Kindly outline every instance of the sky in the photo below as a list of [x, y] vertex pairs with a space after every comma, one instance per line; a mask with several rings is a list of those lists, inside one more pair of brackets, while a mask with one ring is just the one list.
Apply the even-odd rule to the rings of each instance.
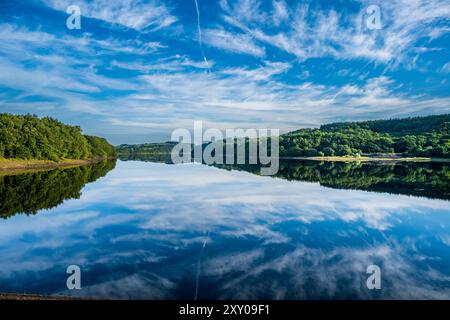
[[[450, 113], [450, 0], [395, 0], [391, 1], [363, 0], [292, 1], [288, 0], [108, 0], [1, 0], [0, 8], [0, 112], [54, 117], [65, 123], [82, 126], [84, 133], [106, 137], [112, 144], [168, 141], [174, 129], [183, 128], [192, 129], [194, 121], [203, 121], [204, 128], [274, 128], [284, 132], [305, 127], [317, 127], [324, 123]], [[66, 22], [70, 15], [66, 10], [71, 4], [81, 8], [80, 29], [69, 29]]]

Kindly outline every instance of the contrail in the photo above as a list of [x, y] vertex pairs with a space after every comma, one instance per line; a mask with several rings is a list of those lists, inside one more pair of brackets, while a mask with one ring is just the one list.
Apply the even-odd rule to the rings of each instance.
[[199, 280], [200, 276], [201, 262], [203, 254], [203, 252], [206, 246], [209, 235], [209, 230], [207, 236], [207, 237], [204, 241], [203, 244], [198, 261], [197, 265], [196, 282], [196, 287], [194, 296], [194, 300], [197, 300], [198, 296], [199, 286]]
[[204, 52], [202, 38], [202, 33], [200, 19], [200, 13], [199, 9], [198, 2], [197, 0], [194, 0], [196, 8], [197, 16], [197, 26], [198, 30], [199, 42], [201, 53], [205, 62], [207, 67], [208, 73], [210, 73], [210, 67], [207, 59]]

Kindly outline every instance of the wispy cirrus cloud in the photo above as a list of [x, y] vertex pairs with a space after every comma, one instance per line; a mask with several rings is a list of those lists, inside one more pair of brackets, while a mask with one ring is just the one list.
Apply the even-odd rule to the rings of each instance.
[[279, 26], [282, 22], [287, 21], [288, 21], [289, 17], [289, 10], [285, 1], [283, 0], [278, 0], [273, 2], [273, 4], [274, 10], [272, 19], [275, 26]]
[[444, 65], [442, 67], [440, 71], [443, 73], [450, 73], [450, 62], [449, 62]]
[[207, 45], [215, 47], [229, 52], [239, 53], [243, 53], [251, 55], [257, 57], [265, 57], [265, 51], [264, 47], [257, 45], [254, 40], [252, 36], [245, 34], [238, 34], [229, 32], [222, 29], [208, 29], [204, 31], [204, 39]]
[[[112, 143], [125, 143], [132, 133], [167, 140], [173, 128], [191, 126], [193, 120], [203, 120], [205, 125], [219, 128], [236, 127], [279, 127], [282, 132], [339, 120], [362, 120], [450, 112], [450, 103], [445, 76], [448, 71], [448, 43], [434, 41], [448, 37], [448, 4], [438, 0], [418, 0], [408, 6], [402, 1], [379, 3], [382, 10], [383, 26], [382, 30], [367, 30], [362, 20], [367, 1], [355, 2], [354, 6], [330, 5], [319, 2], [276, 0], [272, 1], [244, 0], [233, 2], [225, 0], [215, 3], [200, 1], [202, 43], [207, 47], [208, 63], [204, 62], [204, 53], [199, 55], [197, 7], [191, 2], [181, 10], [181, 4], [174, 1], [167, 5], [155, 0], [146, 2], [128, 0], [107, 3], [103, 0], [90, 2], [81, 1], [82, 14], [96, 18], [75, 33], [64, 28], [65, 15], [51, 9], [64, 11], [69, 1], [45, 0], [37, 3], [48, 15], [61, 20], [59, 24], [47, 23], [46, 16], [37, 16], [37, 24], [31, 19], [17, 19], [0, 15], [0, 86], [4, 92], [0, 95], [2, 111], [21, 113], [29, 112], [60, 117], [64, 121], [79, 120], [88, 133], [109, 136], [121, 132], [125, 137]], [[145, 10], [151, 6], [158, 8], [160, 15], [152, 18]], [[174, 16], [172, 24], [164, 24], [163, 16]], [[141, 19], [136, 17], [139, 11], [145, 11]], [[182, 32], [171, 32], [180, 27]], [[207, 72], [212, 65], [214, 73]], [[20, 11], [27, 5], [20, 4]]]
[[179, 20], [171, 13], [171, 9], [163, 2], [159, 0], [141, 1], [143, 0], [130, 0], [116, 1], [102, 0], [88, 1], [82, 0], [75, 3], [70, 0], [40, 0], [45, 4], [55, 9], [65, 11], [71, 5], [75, 4], [80, 6], [82, 15], [93, 18], [105, 21], [113, 24], [117, 24], [141, 31], [148, 30], [154, 31], [171, 26]]
[[[203, 61], [194, 60], [185, 55], [159, 56], [160, 47], [148, 47], [136, 40], [123, 39], [99, 40], [87, 34], [77, 38], [69, 35], [56, 36], [40, 31], [36, 31], [4, 25], [0, 37], [4, 44], [0, 51], [6, 58], [0, 59], [0, 85], [20, 90], [24, 93], [3, 100], [3, 107], [25, 110], [31, 106], [48, 113], [49, 108], [55, 111], [66, 110], [69, 115], [77, 111], [102, 119], [96, 127], [108, 132], [146, 132], [150, 129], [165, 133], [168, 140], [171, 129], [182, 126], [190, 127], [193, 119], [202, 119], [206, 126], [219, 128], [236, 127], [271, 127], [275, 124], [285, 132], [303, 126], [317, 126], [325, 122], [344, 119], [362, 119], [373, 117], [381, 113], [385, 116], [418, 115], [449, 110], [449, 98], [435, 98], [424, 95], [408, 95], [398, 91], [399, 85], [388, 76], [370, 77], [363, 82], [343, 85], [321, 84], [305, 81], [293, 84], [284, 82], [284, 78], [294, 67], [293, 63], [264, 60], [254, 66], [232, 66], [216, 68], [213, 74], [204, 73], [207, 67]], [[125, 77], [107, 77], [104, 70], [120, 74], [131, 71], [132, 75]], [[51, 55], [38, 54], [42, 49], [51, 46], [58, 49]], [[46, 99], [31, 104], [28, 100], [30, 96], [40, 96]], [[81, 65], [79, 55], [84, 56]], [[31, 69], [25, 65], [35, 65]], [[123, 59], [125, 51], [127, 59]], [[99, 52], [103, 58], [98, 57]]]
[[[306, 4], [302, 2], [295, 6], [287, 7], [283, 1], [273, 1], [271, 14], [262, 10], [262, 2], [257, 0], [241, 0], [232, 3], [227, 0], [221, 0], [221, 6], [224, 11], [223, 20], [228, 27], [238, 36], [247, 35], [259, 43], [277, 48], [302, 60], [318, 57], [330, 56], [340, 59], [352, 59], [359, 58], [384, 63], [398, 63], [404, 61], [413, 50], [418, 40], [425, 38], [431, 39], [443, 34], [449, 29], [445, 24], [439, 25], [436, 21], [447, 22], [450, 18], [450, 5], [447, 1], [433, 0], [377, 2], [362, 0], [359, 4], [359, 10], [347, 11], [341, 11], [331, 8], [326, 9]], [[371, 4], [378, 4], [382, 13], [382, 30], [371, 30], [367, 28], [365, 22], [366, 17], [365, 9]], [[285, 21], [284, 26], [280, 27], [281, 21]]]

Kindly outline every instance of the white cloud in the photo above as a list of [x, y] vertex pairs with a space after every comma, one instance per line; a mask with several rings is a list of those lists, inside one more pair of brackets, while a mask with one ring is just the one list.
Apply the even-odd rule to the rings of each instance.
[[270, 81], [272, 76], [285, 73], [293, 66], [288, 63], [266, 61], [264, 67], [250, 69], [246, 68], [231, 68], [223, 70], [223, 74], [228, 75], [241, 76], [250, 80], [257, 81]]
[[[396, 83], [388, 77], [368, 78], [364, 84], [346, 84], [342, 86], [320, 85], [314, 83], [286, 84], [283, 80], [285, 74], [293, 67], [292, 63], [264, 61], [257, 66], [227, 67], [216, 68], [214, 74], [206, 74], [204, 61], [194, 61], [187, 56], [177, 55], [150, 60], [146, 59], [150, 49], [135, 41], [113, 39], [100, 41], [87, 34], [78, 39], [70, 36], [58, 37], [42, 32], [4, 25], [0, 34], [3, 45], [0, 50], [7, 58], [0, 59], [0, 85], [22, 90], [24, 93], [3, 101], [3, 107], [20, 108], [33, 112], [38, 108], [52, 108], [69, 112], [82, 112], [101, 117], [104, 126], [112, 126], [111, 132], [141, 133], [156, 130], [169, 132], [174, 128], [193, 125], [191, 119], [201, 119], [210, 127], [278, 127], [285, 131], [296, 129], [302, 126], [315, 126], [338, 119], [357, 120], [384, 117], [442, 113], [449, 110], [449, 98], [431, 98], [424, 96], [409, 96], [395, 91]], [[112, 57], [110, 68], [137, 71], [140, 75], [130, 78], [111, 78], [98, 73], [95, 66], [105, 62], [98, 60], [97, 53]], [[108, 90], [117, 93], [131, 91], [117, 96], [95, 99], [90, 95]], [[50, 101], [30, 103], [21, 101], [29, 95], [46, 96]], [[120, 55], [124, 49], [137, 57], [130, 61], [119, 61]], [[54, 54], [44, 56], [36, 52], [52, 46]], [[22, 66], [26, 61], [37, 65], [32, 69]]]
[[[275, 2], [274, 24], [267, 24], [267, 19], [265, 14], [261, 9], [260, 1], [239, 0], [232, 5], [226, 0], [220, 1], [224, 12], [223, 19], [231, 29], [237, 29], [268, 46], [277, 48], [295, 56], [301, 60], [305, 60], [310, 58], [331, 56], [340, 59], [350, 59], [361, 58], [386, 64], [395, 65], [407, 60], [418, 40], [424, 38], [433, 39], [449, 31], [447, 27], [434, 23], [439, 20], [445, 20], [450, 18], [450, 2], [443, 0], [391, 1], [378, 3], [381, 9], [383, 26], [381, 30], [368, 30], [364, 23], [366, 18], [364, 10], [368, 5], [379, 2], [361, 0], [361, 11], [355, 12], [337, 12], [333, 9], [319, 11], [303, 4], [290, 8], [293, 14], [289, 14], [282, 2]], [[291, 17], [282, 28], [278, 28], [280, 22]], [[252, 9], [248, 8], [251, 3]]]
[[272, 17], [275, 25], [278, 26], [283, 22], [288, 20], [289, 14], [289, 12], [286, 4], [284, 0], [275, 0], [273, 1], [274, 11]]
[[204, 31], [204, 42], [209, 45], [226, 51], [237, 53], [243, 53], [258, 57], [263, 57], [265, 54], [265, 49], [255, 44], [251, 36], [244, 34], [234, 34], [221, 29], [208, 29]]
[[111, 66], [123, 69], [138, 71], [144, 74], [151, 72], [177, 72], [188, 71], [192, 68], [196, 69], [205, 70], [213, 66], [214, 66], [214, 61], [208, 61], [208, 64], [205, 64], [204, 61], [196, 61], [189, 58], [185, 56], [178, 55], [159, 59], [151, 63], [146, 63], [138, 61], [126, 62], [122, 62], [115, 60], [111, 61]]
[[443, 73], [450, 73], [450, 62], [447, 62], [447, 63], [443, 65], [440, 71]]
[[[362, 120], [450, 112], [450, 101], [448, 97], [435, 97], [398, 90], [398, 80], [390, 76], [374, 76], [373, 67], [365, 68], [357, 81], [359, 71], [346, 64], [338, 69], [350, 68], [338, 74], [356, 79], [347, 83], [337, 85], [324, 77], [322, 83], [314, 82], [318, 70], [307, 70], [303, 61], [312, 57], [332, 56], [339, 59], [363, 58], [391, 65], [405, 59], [404, 49], [414, 43], [416, 32], [412, 28], [421, 20], [429, 32], [437, 31], [425, 22], [441, 13], [432, 11], [412, 18], [411, 22], [396, 23], [406, 29], [396, 34], [390, 25], [376, 34], [355, 27], [358, 16], [344, 17], [336, 11], [316, 12], [306, 6], [286, 7], [283, 1], [271, 2], [268, 11], [276, 12], [283, 28], [276, 27], [270, 14], [264, 13], [256, 0], [248, 0], [242, 8], [236, 3], [233, 7], [224, 0], [220, 4], [224, 9], [223, 26], [215, 25], [204, 32], [204, 43], [229, 52], [246, 54], [259, 58], [259, 62], [241, 65], [227, 64], [228, 60], [212, 61], [208, 63], [215, 66], [213, 74], [206, 74], [207, 64], [183, 53], [182, 46], [169, 47], [164, 43], [157, 41], [146, 42], [140, 39], [122, 39], [113, 32], [108, 39], [97, 39], [94, 34], [84, 33], [78, 36], [44, 32], [42, 28], [30, 29], [9, 24], [0, 24], [0, 52], [4, 57], [0, 62], [0, 84], [22, 92], [2, 99], [2, 107], [8, 110], [20, 110], [28, 112], [55, 110], [60, 114], [83, 112], [94, 116], [90, 134], [126, 133], [141, 134], [163, 132], [168, 136], [173, 128], [191, 125], [192, 119], [203, 120], [209, 127], [278, 127], [283, 131], [340, 120]], [[285, 60], [268, 52], [271, 46], [298, 58]], [[46, 99], [30, 102], [26, 98], [35, 95]], [[404, 46], [397, 46], [392, 36], [397, 36]], [[424, 51], [415, 49], [415, 56]], [[42, 54], [51, 49], [51, 54]], [[342, 60], [333, 60], [332, 65]]]
[[232, 12], [235, 17], [240, 20], [245, 22], [252, 23], [268, 23], [270, 20], [267, 13], [261, 9], [263, 3], [258, 0], [247, 0], [233, 1], [231, 5], [228, 0], [221, 0], [220, 5], [223, 10], [227, 12]]
[[70, 0], [41, 0], [47, 5], [58, 10], [65, 11], [71, 5], [76, 4], [80, 6], [82, 15], [115, 24], [119, 24], [133, 29], [140, 30], [148, 29], [153, 31], [171, 26], [178, 20], [171, 12], [171, 9], [162, 2], [158, 0], [145, 1], [137, 0], [126, 0], [118, 1], [102, 0], [90, 1], [82, 0], [75, 3]]

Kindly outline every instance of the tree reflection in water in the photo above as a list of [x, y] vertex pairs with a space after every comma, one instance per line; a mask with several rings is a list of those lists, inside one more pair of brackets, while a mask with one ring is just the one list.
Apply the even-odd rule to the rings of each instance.
[[57, 206], [67, 199], [78, 199], [81, 195], [81, 190], [87, 183], [91, 183], [104, 176], [110, 171], [115, 168], [116, 160], [103, 160], [103, 161], [90, 165], [62, 169], [62, 168], [47, 171], [43, 171], [0, 176], [0, 218], [9, 218], [19, 213], [30, 214], [35, 214], [42, 209], [49, 209]]

